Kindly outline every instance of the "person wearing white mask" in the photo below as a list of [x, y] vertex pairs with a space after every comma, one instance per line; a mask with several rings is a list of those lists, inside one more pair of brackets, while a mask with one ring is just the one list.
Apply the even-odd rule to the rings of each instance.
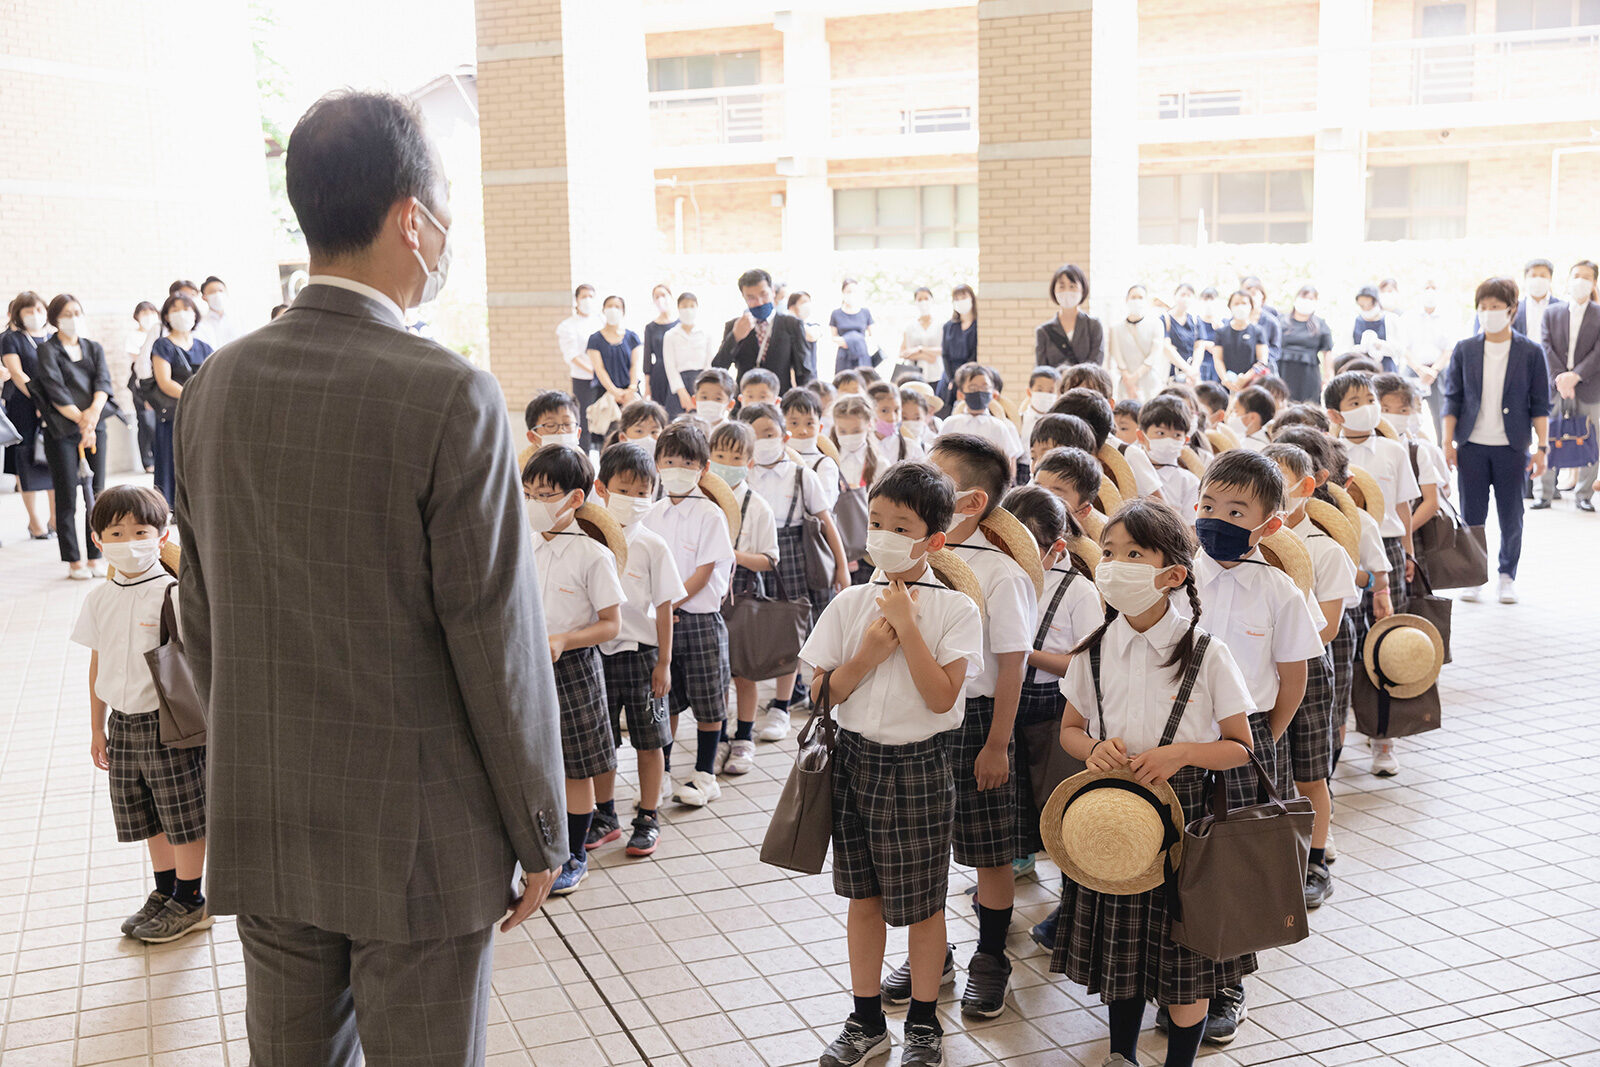
[[[1566, 302], [1553, 294], [1554, 264], [1547, 258], [1534, 258], [1525, 263], [1523, 275], [1526, 294], [1519, 302], [1511, 319], [1511, 328], [1537, 344], [1542, 345], [1544, 318], [1550, 310], [1563, 307]], [[1483, 329], [1480, 319], [1475, 322], [1475, 331]]]
[[1401, 351], [1399, 321], [1386, 312], [1380, 302], [1380, 292], [1376, 286], [1364, 285], [1358, 291], [1355, 298], [1359, 311], [1352, 328], [1352, 343], [1371, 353], [1384, 372], [1396, 372], [1399, 367], [1394, 353]]
[[1316, 403], [1320, 398], [1322, 379], [1331, 376], [1332, 333], [1327, 323], [1317, 312], [1319, 293], [1314, 285], [1307, 283], [1298, 289], [1292, 310], [1283, 323], [1282, 345], [1276, 372], [1287, 384], [1293, 401]]
[[1085, 273], [1076, 264], [1066, 264], [1057, 270], [1051, 280], [1048, 292], [1057, 312], [1035, 330], [1035, 364], [1050, 366], [1084, 363], [1104, 364], [1104, 332], [1100, 322], [1084, 310], [1089, 296], [1089, 284]]
[[1135, 284], [1126, 292], [1125, 315], [1107, 331], [1107, 367], [1116, 377], [1115, 398], [1140, 400], [1153, 397], [1161, 386], [1161, 370], [1169, 364], [1164, 352], [1164, 333], [1160, 317], [1148, 314], [1148, 290], [1143, 284]]
[[185, 384], [213, 350], [207, 343], [194, 334], [198, 312], [196, 305], [184, 295], [167, 297], [160, 312], [160, 320], [166, 333], [154, 341], [151, 348], [151, 360], [154, 389], [152, 395], [157, 411], [157, 425], [153, 453], [155, 486], [173, 507], [175, 503], [176, 493], [174, 458], [174, 421]]
[[874, 319], [870, 310], [862, 305], [860, 282], [853, 278], [846, 278], [841, 285], [840, 307], [831, 312], [828, 331], [836, 349], [835, 374], [844, 370], [872, 366], [875, 349], [872, 334]]
[[137, 420], [138, 443], [143, 467], [147, 473], [154, 473], [153, 449], [157, 422], [156, 409], [150, 400], [149, 393], [154, 390], [151, 349], [161, 334], [159, 309], [150, 301], [140, 301], [134, 311], [135, 328], [128, 336], [124, 349], [130, 363], [129, 390]]
[[[83, 580], [106, 573], [100, 550], [90, 531], [90, 500], [105, 486], [104, 424], [112, 390], [110, 374], [102, 346], [84, 336], [86, 319], [81, 303], [69, 293], [54, 296], [47, 308], [47, 321], [57, 332], [38, 346], [38, 375], [34, 378], [44, 419], [44, 445], [54, 493], [60, 559], [68, 564], [68, 578]], [[89, 464], [90, 489], [84, 510], [84, 549], [81, 555], [75, 524], [81, 462]]]
[[1443, 440], [1442, 425], [1444, 404], [1442, 390], [1434, 385], [1444, 370], [1455, 343], [1460, 337], [1460, 322], [1441, 308], [1437, 286], [1432, 279], [1424, 281], [1418, 305], [1406, 315], [1406, 335], [1410, 342], [1406, 355], [1405, 375], [1414, 378], [1427, 404], [1432, 420], [1433, 438], [1437, 443]]
[[[712, 333], [698, 322], [698, 299], [693, 292], [683, 292], [677, 299], [677, 323], [666, 330], [661, 342], [664, 379], [671, 392], [659, 400], [672, 418], [695, 409], [693, 394], [695, 380], [700, 373], [710, 366], [716, 350], [716, 341]], [[652, 391], [657, 387], [652, 379]]]
[[803, 363], [807, 374], [812, 380], [816, 378], [816, 356], [818, 343], [825, 334], [825, 327], [813, 317], [813, 305], [810, 293], [802, 289], [790, 293], [787, 299], [787, 313], [801, 323], [804, 353]]
[[915, 316], [905, 329], [899, 356], [901, 364], [915, 370], [924, 380], [937, 374], [941, 347], [942, 327], [934, 318], [933, 297], [932, 291], [926, 287], [918, 287], [914, 292]]
[[[1584, 260], [1575, 264], [1569, 273], [1567, 288], [1570, 299], [1566, 306], [1546, 311], [1542, 332], [1547, 374], [1554, 386], [1554, 403], [1589, 420], [1590, 427], [1600, 427], [1600, 308], [1596, 304], [1597, 265], [1592, 261]], [[1578, 470], [1575, 488], [1577, 509], [1591, 514], [1595, 511], [1592, 499], [1598, 464], [1591, 463]], [[1534, 509], [1548, 508], [1556, 493], [1556, 472], [1547, 468], [1539, 481], [1539, 497]]]
[[[1170, 376], [1183, 378], [1192, 383], [1201, 380], [1196, 356], [1205, 354], [1204, 343], [1212, 338], [1211, 328], [1191, 305], [1197, 304], [1195, 287], [1190, 282], [1181, 282], [1175, 288], [1168, 309], [1161, 314], [1162, 326], [1169, 344], [1167, 349], [1170, 367]], [[1214, 303], [1215, 290], [1208, 290]]]
[[638, 398], [642, 380], [643, 348], [639, 336], [624, 326], [625, 302], [621, 296], [611, 295], [605, 298], [602, 307], [604, 325], [587, 340], [587, 355], [602, 390], [615, 401], [619, 409]]
[[223, 280], [215, 276], [209, 276], [202, 282], [201, 295], [205, 308], [195, 328], [195, 336], [209, 345], [213, 351], [243, 335], [247, 330], [241, 323], [239, 313], [231, 307], [229, 293]]
[[588, 340], [604, 325], [595, 288], [587, 283], [581, 283], [574, 290], [573, 313], [556, 326], [556, 337], [562, 358], [568, 369], [571, 380], [571, 391], [580, 412], [580, 445], [583, 450], [589, 450], [590, 442], [587, 420], [587, 408], [600, 396], [600, 388], [595, 379], [594, 366], [588, 354]]
[[659, 283], [651, 290], [653, 319], [645, 324], [643, 336], [645, 382], [649, 398], [664, 405], [677, 402], [676, 390], [681, 387], [681, 380], [667, 373], [664, 355], [664, 336], [678, 323], [674, 316], [675, 307], [670, 286], [664, 283]]
[[959, 387], [957, 381], [959, 369], [966, 364], [975, 363], [978, 358], [978, 337], [975, 292], [971, 286], [962, 283], [952, 290], [952, 316], [944, 325], [941, 340], [941, 355], [943, 378], [942, 395], [948, 405], [952, 403]]
[[[46, 301], [34, 291], [23, 291], [13, 298], [7, 309], [6, 328], [0, 335], [0, 381], [4, 381], [3, 396], [5, 414], [22, 439], [4, 450], [4, 472], [15, 476], [27, 516], [30, 537], [35, 540], [48, 540], [55, 532], [55, 497], [47, 492], [51, 487], [50, 469], [40, 456], [44, 426], [33, 381], [38, 375], [38, 347], [48, 336]], [[47, 503], [48, 514], [41, 514], [41, 503]]]

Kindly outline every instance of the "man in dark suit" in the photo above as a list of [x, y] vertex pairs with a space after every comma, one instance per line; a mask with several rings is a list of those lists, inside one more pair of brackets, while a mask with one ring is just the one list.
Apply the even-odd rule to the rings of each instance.
[[760, 365], [778, 377], [780, 395], [792, 387], [808, 383], [812, 376], [807, 367], [809, 348], [801, 321], [793, 316], [775, 313], [775, 296], [771, 277], [765, 270], [751, 269], [739, 277], [738, 286], [747, 306], [745, 313], [725, 324], [723, 341], [713, 361], [713, 366], [730, 369], [737, 381], [748, 371]]
[[245, 973], [250, 1061], [260, 1067], [370, 1063], [482, 1064], [485, 1056], [494, 929], [510, 930], [538, 909], [568, 852], [556, 691], [505, 400], [494, 378], [443, 346], [404, 330], [403, 309], [428, 301], [444, 282], [449, 260], [447, 184], [435, 150], [411, 104], [388, 95], [342, 92], [321, 99], [301, 118], [287, 144], [286, 189], [310, 248], [310, 282], [281, 317], [218, 350], [187, 385], [177, 433], [177, 523], [182, 536], [181, 625], [197, 686], [209, 706], [208, 891], [213, 912], [236, 915]]
[[[1554, 406], [1567, 408], [1588, 419], [1591, 427], [1600, 427], [1600, 309], [1595, 300], [1599, 269], [1593, 261], [1584, 260], [1572, 266], [1568, 283], [1569, 303], [1546, 310], [1543, 326], [1543, 345], [1548, 376], [1552, 384]], [[1594, 513], [1593, 484], [1600, 465], [1591, 463], [1578, 470], [1575, 489], [1577, 510]], [[1539, 481], [1539, 495], [1532, 509], [1541, 510], [1549, 508], [1556, 493], [1556, 471], [1547, 469]]]

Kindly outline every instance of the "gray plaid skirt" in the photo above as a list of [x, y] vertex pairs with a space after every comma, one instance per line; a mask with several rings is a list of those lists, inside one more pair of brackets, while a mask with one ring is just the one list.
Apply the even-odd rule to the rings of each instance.
[[565, 651], [553, 664], [557, 690], [561, 741], [565, 777], [570, 780], [583, 780], [617, 768], [616, 753], [606, 709], [606, 697], [600, 653], [592, 646]]
[[697, 722], [718, 723], [726, 720], [727, 692], [731, 678], [726, 624], [720, 612], [694, 613], [675, 611], [669, 704], [671, 714], [676, 715], [691, 709]]
[[866, 739], [856, 732], [840, 729], [833, 757], [832, 788], [833, 881], [835, 894], [852, 900], [880, 897], [885, 921], [892, 926], [909, 926], [941, 912], [948, 890], [949, 859], [955, 808], [955, 788], [940, 737], [903, 745], [884, 745]]
[[1293, 781], [1310, 783], [1327, 779], [1332, 775], [1334, 740], [1333, 692], [1333, 669], [1330, 652], [1325, 649], [1322, 656], [1307, 660], [1307, 680], [1305, 694], [1278, 747], [1280, 760], [1286, 747]]
[[651, 676], [657, 664], [658, 650], [653, 646], [643, 646], [636, 650], [601, 655], [609, 722], [615, 745], [620, 746], [620, 727], [622, 716], [626, 714], [630, 742], [636, 751], [663, 749], [671, 740], [666, 700], [654, 698], [651, 691]]
[[[1034, 800], [1032, 783], [1022, 744], [1017, 742], [1012, 781], [1015, 786], [1017, 852], [1019, 857], [1033, 855], [1044, 848], [1039, 829], [1039, 811]], [[1064, 698], [1057, 684], [1025, 683], [1021, 691], [1016, 723], [1019, 727], [1050, 721], [1059, 725], [1064, 709]]]
[[957, 863], [971, 868], [990, 868], [1008, 865], [1017, 854], [1015, 770], [1015, 739], [1008, 739], [1008, 782], [998, 788], [982, 791], [977, 788], [974, 766], [975, 760], [987, 741], [994, 714], [994, 699], [990, 697], [968, 697], [965, 706], [965, 717], [961, 726], [940, 735], [946, 749], [956, 794], [956, 818], [952, 837], [954, 858]]
[[1361, 616], [1359, 608], [1346, 608], [1340, 627], [1330, 644], [1333, 672], [1333, 685], [1332, 704], [1335, 734], [1350, 706], [1352, 685], [1352, 673], [1357, 641], [1358, 626]]
[[[1254, 754], [1284, 799], [1296, 796], [1287, 759], [1279, 760], [1279, 745], [1275, 743], [1271, 735], [1269, 715], [1262, 711], [1248, 716]], [[1228, 804], [1230, 809], [1264, 803], [1266, 798], [1253, 769], [1247, 764], [1222, 772], [1227, 785]]]
[[118, 842], [142, 841], [164, 833], [172, 844], [188, 844], [206, 837], [206, 747], [170, 748], [159, 742], [158, 712], [129, 715], [112, 709], [108, 717], [106, 738], [113, 817]]

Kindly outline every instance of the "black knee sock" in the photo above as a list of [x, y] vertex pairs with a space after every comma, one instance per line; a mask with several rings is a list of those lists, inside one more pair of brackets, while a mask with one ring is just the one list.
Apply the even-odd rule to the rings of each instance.
[[886, 1021], [882, 1006], [881, 994], [866, 997], [854, 996], [854, 1016], [870, 1034], [882, 1033], [886, 1028]]
[[1111, 1001], [1108, 1006], [1110, 1033], [1110, 1052], [1121, 1055], [1132, 1062], [1137, 1062], [1137, 1044], [1145, 1009], [1145, 1002], [1138, 997], [1123, 1000]]
[[1326, 852], [1325, 848], [1310, 848], [1308, 858], [1308, 863], [1318, 865], [1326, 865]]
[[663, 773], [666, 774], [670, 773], [671, 767], [671, 759], [673, 743], [669, 741], [662, 749], [664, 764]]
[[615, 816], [614, 798], [611, 800], [601, 801], [597, 801], [595, 807], [596, 812], [614, 820]]
[[155, 890], [169, 897], [173, 895], [175, 887], [176, 875], [175, 867], [171, 869], [154, 871]]
[[173, 899], [186, 906], [193, 907], [203, 904], [205, 899], [201, 893], [201, 878], [197, 877], [193, 879], [175, 879], [173, 895]]
[[697, 751], [695, 763], [695, 772], [713, 773], [716, 754], [721, 740], [720, 732], [713, 730], [699, 730], [697, 734]]
[[737, 723], [734, 739], [742, 741], [752, 740], [753, 736], [754, 722], [739, 720]]
[[591, 824], [592, 813], [588, 812], [580, 813], [573, 813], [569, 812], [567, 816], [569, 835], [569, 852], [574, 857], [581, 857], [586, 855], [585, 838]]
[[911, 999], [905, 1021], [907, 1025], [918, 1024], [930, 1026], [943, 1033], [936, 1014], [936, 1001], [926, 1001]]
[[1173, 1023], [1169, 1024], [1167, 1057], [1165, 1061], [1166, 1067], [1191, 1067], [1194, 1063], [1205, 1029], [1205, 1020], [1203, 1019], [1189, 1027], [1180, 1027]]
[[979, 923], [979, 937], [976, 950], [1001, 958], [1005, 958], [1005, 942], [1013, 911], [1011, 907], [1000, 909], [992, 909], [979, 904], [977, 908]]

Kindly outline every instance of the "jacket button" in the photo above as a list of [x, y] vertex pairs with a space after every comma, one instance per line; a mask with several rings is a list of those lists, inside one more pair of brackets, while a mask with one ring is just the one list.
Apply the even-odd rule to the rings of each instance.
[[1507, 407], [1503, 409], [1503, 414], [1509, 414], [1510, 409]]
[[554, 835], [547, 812], [543, 810], [538, 812], [537, 821], [544, 840], [547, 845], [552, 845], [554, 842]]

